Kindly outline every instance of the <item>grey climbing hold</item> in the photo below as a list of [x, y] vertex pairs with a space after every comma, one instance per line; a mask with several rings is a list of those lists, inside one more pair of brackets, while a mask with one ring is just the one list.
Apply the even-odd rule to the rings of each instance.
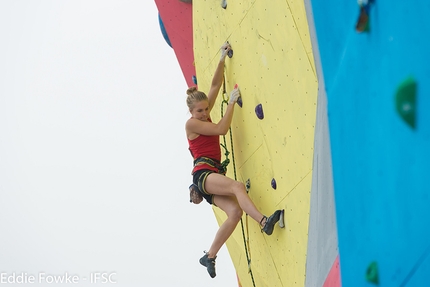
[[226, 9], [227, 5], [227, 1], [225, 0], [221, 0], [221, 5], [223, 9]]

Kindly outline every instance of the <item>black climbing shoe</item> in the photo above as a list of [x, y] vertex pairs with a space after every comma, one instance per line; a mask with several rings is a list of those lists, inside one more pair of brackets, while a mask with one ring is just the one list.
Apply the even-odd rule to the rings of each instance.
[[267, 233], [265, 234], [270, 235], [273, 233], [274, 225], [279, 221], [281, 213], [281, 210], [276, 210], [270, 217], [266, 219], [266, 222], [264, 226], [261, 230], [261, 231]]
[[212, 278], [214, 278], [216, 276], [215, 267], [215, 261], [216, 257], [214, 258], [208, 258], [208, 253], [204, 253], [206, 254], [199, 260], [200, 264], [206, 267], [208, 272], [211, 277]]

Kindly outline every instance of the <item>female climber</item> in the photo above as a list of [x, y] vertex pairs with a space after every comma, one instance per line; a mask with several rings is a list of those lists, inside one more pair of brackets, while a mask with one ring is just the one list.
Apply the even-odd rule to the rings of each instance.
[[192, 87], [187, 90], [187, 105], [192, 117], [186, 121], [186, 134], [189, 144], [189, 149], [194, 159], [193, 178], [193, 186], [206, 200], [210, 204], [214, 204], [226, 213], [227, 218], [218, 230], [211, 246], [204, 256], [199, 260], [202, 265], [206, 267], [209, 274], [213, 279], [216, 275], [215, 268], [215, 260], [219, 250], [233, 232], [241, 218], [244, 211], [260, 225], [262, 231], [271, 236], [275, 224], [279, 219], [281, 211], [277, 210], [268, 218], [259, 211], [247, 194], [244, 184], [225, 176], [225, 169], [220, 165], [221, 155], [219, 136], [224, 135], [228, 132], [232, 119], [235, 104], [240, 95], [239, 89], [236, 85], [230, 94], [229, 102], [224, 115], [218, 123], [213, 123], [210, 116], [210, 112], [213, 107], [223, 81], [224, 64], [227, 53], [232, 49], [227, 42], [221, 48], [221, 57], [215, 72], [208, 95]]

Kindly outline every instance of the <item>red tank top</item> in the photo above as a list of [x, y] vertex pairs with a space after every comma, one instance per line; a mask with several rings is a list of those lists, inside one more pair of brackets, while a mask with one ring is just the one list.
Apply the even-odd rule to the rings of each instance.
[[[209, 136], [203, 135], [199, 135], [198, 137], [192, 140], [187, 139], [189, 144], [189, 149], [194, 160], [200, 157], [207, 157], [215, 160], [220, 162], [221, 158], [221, 153], [219, 141], [219, 135]], [[199, 170], [206, 169], [212, 170], [218, 172], [218, 168], [205, 164], [199, 164], [193, 168], [193, 173]]]

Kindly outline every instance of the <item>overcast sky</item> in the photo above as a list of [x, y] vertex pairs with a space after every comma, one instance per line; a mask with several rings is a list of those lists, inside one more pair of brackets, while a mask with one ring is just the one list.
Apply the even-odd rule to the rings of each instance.
[[[211, 279], [198, 260], [209, 247], [218, 226], [211, 208], [206, 202], [197, 206], [189, 203], [188, 190], [192, 162], [183, 126], [189, 115], [185, 102], [187, 86], [173, 51], [163, 39], [158, 22], [158, 11], [153, 0], [32, 1], [4, 0], [0, 2], [0, 268], [1, 280], [12, 280], [10, 276], [35, 277], [35, 282], [8, 286], [47, 286], [48, 281], [68, 275], [78, 279], [76, 286], [99, 286], [89, 281], [105, 281], [109, 274], [114, 286], [182, 286], [186, 287], [237, 286], [235, 272], [226, 247], [220, 251], [217, 262], [217, 278]], [[102, 272], [105, 278], [97, 278]], [[111, 286], [109, 282], [100, 286]]]

